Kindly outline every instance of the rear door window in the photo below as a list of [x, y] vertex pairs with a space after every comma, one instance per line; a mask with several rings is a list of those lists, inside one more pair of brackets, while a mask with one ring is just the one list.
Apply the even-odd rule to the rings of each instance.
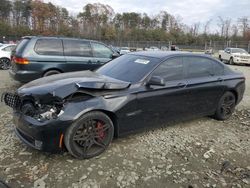
[[90, 42], [86, 41], [76, 40], [65, 40], [63, 41], [64, 45], [64, 52], [65, 56], [71, 56], [88, 57], [92, 57], [91, 46], [90, 47]]
[[41, 55], [48, 55], [63, 56], [63, 53], [62, 40], [58, 39], [38, 39], [35, 45], [35, 49], [34, 47], [35, 52]]
[[92, 43], [92, 45], [94, 57], [101, 58], [111, 58], [113, 54], [112, 50], [105, 46], [105, 45], [98, 43]]
[[200, 57], [184, 57], [183, 60], [184, 64], [186, 64], [187, 70], [187, 78], [194, 78], [205, 77], [214, 75], [213, 66], [213, 62], [210, 60], [206, 58]]

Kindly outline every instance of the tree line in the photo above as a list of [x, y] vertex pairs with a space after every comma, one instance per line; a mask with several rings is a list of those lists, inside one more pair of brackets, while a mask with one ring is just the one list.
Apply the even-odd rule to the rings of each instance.
[[[190, 26], [183, 23], [180, 17], [172, 15], [165, 11], [160, 11], [156, 16], [150, 16], [145, 13], [142, 14], [134, 12], [115, 13], [111, 6], [98, 3], [88, 4], [83, 7], [82, 11], [75, 15], [71, 15], [67, 9], [56, 5], [50, 2], [48, 3], [38, 0], [1, 0], [0, 9], [0, 37], [14, 36], [18, 38], [27, 35], [37, 35], [60, 36], [77, 37], [100, 40], [131, 41], [171, 41], [175, 43], [182, 43], [189, 44], [202, 42], [211, 40], [220, 41], [231, 40], [246, 41], [250, 41], [250, 30], [249, 23], [250, 19], [247, 17], [240, 17], [236, 23], [231, 20], [220, 17], [216, 20], [208, 20], [205, 24], [195, 23]], [[210, 31], [212, 22], [217, 24], [217, 32]]]

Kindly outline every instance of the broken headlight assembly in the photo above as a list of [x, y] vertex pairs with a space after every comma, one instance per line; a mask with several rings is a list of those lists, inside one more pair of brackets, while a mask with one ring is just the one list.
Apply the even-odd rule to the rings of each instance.
[[36, 101], [32, 100], [27, 100], [23, 101], [21, 106], [20, 109], [23, 115], [29, 116], [39, 121], [44, 121], [58, 118], [59, 116], [63, 114], [63, 109], [62, 111], [63, 106], [63, 102], [55, 101], [50, 104], [42, 104]]

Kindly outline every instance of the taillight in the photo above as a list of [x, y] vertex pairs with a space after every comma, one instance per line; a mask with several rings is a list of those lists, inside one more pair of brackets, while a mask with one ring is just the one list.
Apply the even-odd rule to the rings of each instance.
[[14, 63], [19, 64], [29, 64], [29, 61], [25, 58], [19, 58], [14, 56], [12, 59]]

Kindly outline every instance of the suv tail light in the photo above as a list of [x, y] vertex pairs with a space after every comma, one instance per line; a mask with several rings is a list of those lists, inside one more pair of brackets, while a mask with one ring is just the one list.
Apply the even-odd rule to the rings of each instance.
[[29, 61], [25, 58], [20, 58], [13, 56], [12, 60], [13, 60], [14, 63], [19, 64], [29, 64]]

